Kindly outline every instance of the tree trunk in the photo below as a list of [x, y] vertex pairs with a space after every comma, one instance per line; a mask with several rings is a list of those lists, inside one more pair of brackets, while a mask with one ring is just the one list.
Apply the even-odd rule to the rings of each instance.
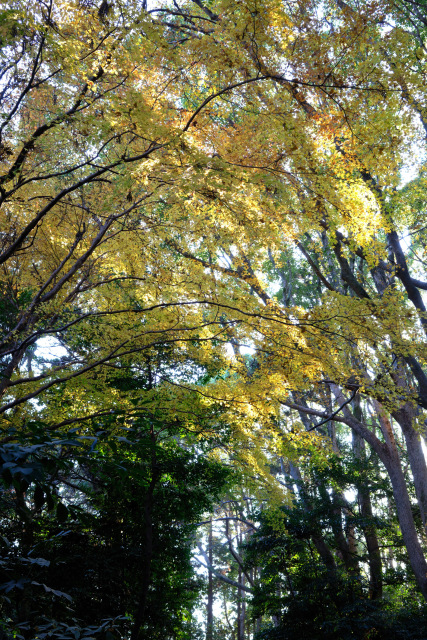
[[[370, 597], [374, 600], [382, 598], [382, 588], [383, 584], [382, 577], [382, 564], [378, 539], [375, 526], [372, 524], [364, 524], [363, 531], [367, 547], [370, 575]], [[364, 487], [358, 491], [358, 498], [362, 517], [365, 522], [372, 523], [373, 519], [372, 507], [369, 490]]]
[[409, 496], [391, 424], [386, 415], [382, 406], [376, 400], [373, 404], [376, 408], [382, 432], [386, 442], [385, 446], [381, 448], [377, 452], [388, 472], [392, 486], [397, 512], [400, 527], [412, 569], [419, 587], [425, 599], [427, 600], [427, 564], [418, 537], [414, 520]]
[[327, 570], [328, 575], [330, 579], [334, 579], [336, 576], [336, 569], [337, 569], [334, 557], [331, 551], [326, 543], [323, 538], [319, 535], [312, 535], [311, 538], [314, 545], [319, 555]]
[[[362, 476], [362, 479], [356, 483], [360, 513], [364, 523], [362, 527], [368, 553], [369, 570], [370, 580], [370, 597], [374, 600], [382, 598], [382, 564], [378, 539], [375, 527], [373, 523], [373, 514], [368, 480]], [[362, 463], [364, 462], [366, 457], [365, 446], [365, 442], [359, 434], [354, 431], [352, 433], [353, 452], [357, 460]], [[354, 412], [355, 416], [359, 421], [363, 420], [363, 416], [359, 397], [354, 401]]]
[[422, 449], [421, 436], [415, 429], [413, 425], [416, 415], [413, 407], [408, 402], [405, 406], [392, 414], [399, 424], [405, 438], [407, 451], [414, 482], [415, 491], [425, 534], [427, 532], [426, 528], [427, 524], [427, 467], [424, 453]]
[[[245, 640], [245, 627], [246, 609], [244, 597], [244, 591], [238, 588], [238, 606], [237, 629], [237, 640]], [[239, 583], [245, 585], [245, 577], [239, 568]]]
[[399, 523], [403, 538], [408, 554], [411, 566], [415, 576], [418, 585], [425, 599], [427, 600], [427, 564], [418, 538], [413, 516], [412, 509], [407, 489], [405, 480], [398, 456], [390, 452], [385, 458], [384, 463], [389, 474], [393, 490]]
[[[213, 636], [213, 602], [214, 598], [213, 591], [213, 574], [210, 568], [208, 570], [208, 582], [207, 605], [207, 613], [206, 636], [206, 640], [212, 640]], [[213, 566], [213, 546], [212, 523], [212, 518], [209, 524], [208, 554], [209, 562], [209, 568]]]
[[[408, 492], [391, 425], [380, 403], [374, 401], [385, 443], [381, 443], [369, 429], [351, 413], [347, 406], [343, 407], [343, 411], [347, 424], [370, 444], [383, 463], [389, 475], [396, 505], [399, 524], [407, 551], [410, 563], [420, 590], [427, 602], [427, 564], [417, 534]], [[338, 401], [345, 401], [344, 397], [336, 385], [331, 385]]]

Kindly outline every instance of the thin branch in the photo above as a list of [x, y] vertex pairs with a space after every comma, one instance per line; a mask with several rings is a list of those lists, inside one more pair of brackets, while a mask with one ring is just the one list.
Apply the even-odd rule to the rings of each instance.
[[317, 424], [314, 425], [308, 429], [307, 430], [307, 431], [311, 431], [334, 419], [342, 409], [354, 399], [358, 391], [359, 387], [357, 387], [353, 392], [350, 398], [343, 403], [337, 410]]
[[209, 562], [207, 558], [205, 553], [200, 544], [198, 544], [199, 550], [203, 557], [206, 562], [202, 562], [197, 556], [193, 556], [196, 561], [201, 565], [213, 573], [217, 577], [222, 581], [237, 588], [249, 593], [253, 593], [252, 589], [248, 588], [247, 586], [237, 582], [231, 579], [224, 575], [219, 571], [214, 568]]

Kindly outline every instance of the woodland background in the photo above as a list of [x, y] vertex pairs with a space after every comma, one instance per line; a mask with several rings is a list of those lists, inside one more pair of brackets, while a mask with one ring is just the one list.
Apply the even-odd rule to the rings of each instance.
[[423, 0], [80, 0], [3, 0], [0, 4], [0, 468], [0, 639], [192, 640], [427, 639], [427, 468], [426, 464], [427, 354], [427, 217], [427, 3]]

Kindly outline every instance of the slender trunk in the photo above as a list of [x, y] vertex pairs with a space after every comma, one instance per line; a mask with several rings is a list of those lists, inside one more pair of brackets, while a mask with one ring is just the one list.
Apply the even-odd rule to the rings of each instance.
[[[242, 591], [239, 587], [237, 594], [237, 640], [244, 640], [243, 636], [241, 633], [241, 619], [242, 597]], [[239, 584], [241, 583], [242, 575], [241, 576], [241, 571], [239, 568], [238, 579]]]
[[[333, 494], [333, 502], [335, 506], [332, 510], [332, 517], [331, 522], [336, 544], [343, 560], [347, 571], [353, 575], [359, 573], [356, 544], [353, 524], [351, 522], [351, 515], [344, 509], [346, 525], [345, 526], [345, 536], [342, 527], [342, 506], [344, 499], [342, 495], [334, 491]], [[328, 435], [331, 441], [332, 447], [335, 454], [339, 455], [340, 452], [336, 435], [336, 427], [335, 422], [331, 421], [327, 423]], [[330, 415], [333, 410], [331, 391], [329, 387], [327, 389], [327, 410]], [[324, 494], [330, 504], [329, 496], [324, 490]]]
[[[373, 523], [373, 515], [368, 480], [363, 476], [356, 483], [358, 495], [358, 502], [363, 523], [363, 532], [368, 553], [369, 571], [369, 590], [371, 599], [375, 600], [382, 598], [382, 589], [383, 585], [382, 576], [382, 564], [381, 557], [376, 529]], [[354, 431], [352, 432], [353, 452], [357, 460], [362, 464], [365, 460], [366, 455], [365, 448], [365, 442], [359, 434]], [[354, 403], [354, 415], [359, 420], [363, 419], [362, 409], [360, 405], [360, 399], [358, 396]]]
[[349, 530], [345, 536], [342, 526], [342, 509], [340, 503], [340, 495], [333, 492], [333, 503], [331, 523], [335, 541], [342, 557], [347, 572], [351, 575], [355, 575], [359, 574], [358, 559], [354, 549], [354, 544], [349, 544], [349, 541], [354, 542], [351, 538]]
[[333, 554], [324, 540], [320, 535], [312, 534], [311, 539], [320, 557], [326, 568], [328, 575], [330, 579], [334, 579], [336, 576], [336, 572], [337, 568]]
[[352, 519], [352, 514], [347, 510], [345, 510], [345, 529], [347, 537], [347, 543], [350, 556], [355, 559], [357, 564], [357, 557], [358, 553], [357, 548], [357, 542], [355, 534], [355, 528]]
[[[242, 589], [238, 589], [238, 608], [237, 631], [237, 640], [245, 640], [245, 628], [246, 610], [246, 606], [244, 592]], [[239, 567], [239, 583], [243, 585], [245, 584], [245, 577], [243, 573]]]
[[[337, 440], [336, 431], [336, 425], [334, 421], [330, 421], [326, 423], [329, 438], [331, 439], [332, 449], [338, 456], [340, 453]], [[332, 414], [333, 410], [332, 396], [331, 391], [328, 386], [325, 392], [327, 396], [326, 409], [328, 414]]]
[[[245, 634], [246, 612], [246, 604], [245, 595], [243, 591], [242, 592], [241, 614], [241, 618], [240, 625], [241, 629], [240, 634], [241, 640], [245, 640]], [[245, 584], [245, 577], [242, 573], [242, 583]]]
[[231, 634], [231, 636], [230, 640], [236, 640], [236, 637], [235, 628], [231, 623], [228, 615], [227, 604], [227, 599], [224, 592], [224, 597], [223, 601], [225, 618], [229, 629]]
[[362, 517], [364, 522], [369, 524], [363, 525], [363, 530], [368, 552], [368, 558], [370, 574], [370, 597], [374, 600], [382, 598], [382, 589], [383, 585], [382, 576], [382, 564], [378, 539], [375, 526], [372, 524], [373, 520], [372, 506], [370, 496], [370, 492], [365, 488], [361, 488], [358, 494], [359, 503]]
[[[391, 571], [395, 568], [395, 558], [394, 549], [391, 545], [384, 549], [384, 558], [383, 562], [386, 564], [387, 568]], [[391, 514], [395, 508], [393, 502], [390, 498], [387, 498], [387, 502], [388, 508]]]
[[[206, 640], [212, 640], [213, 636], [213, 602], [214, 598], [213, 593], [213, 574], [210, 568], [208, 570], [208, 582], [207, 605], [207, 617], [206, 636]], [[209, 525], [208, 555], [209, 561], [209, 568], [213, 566], [213, 545], [212, 522], [211, 518]]]

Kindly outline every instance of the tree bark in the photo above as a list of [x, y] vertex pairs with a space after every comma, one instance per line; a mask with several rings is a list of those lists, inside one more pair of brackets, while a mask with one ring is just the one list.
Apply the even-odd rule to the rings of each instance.
[[418, 538], [413, 516], [412, 509], [407, 489], [405, 480], [398, 456], [395, 452], [389, 452], [384, 458], [384, 463], [389, 474], [393, 490], [397, 511], [399, 523], [403, 538], [408, 554], [411, 566], [415, 576], [418, 585], [425, 599], [427, 600], [427, 564]]
[[416, 412], [413, 406], [408, 403], [400, 409], [391, 413], [401, 427], [405, 439], [408, 457], [414, 481], [415, 491], [425, 534], [427, 533], [427, 466], [421, 442], [421, 436], [415, 429], [413, 425], [416, 416]]

